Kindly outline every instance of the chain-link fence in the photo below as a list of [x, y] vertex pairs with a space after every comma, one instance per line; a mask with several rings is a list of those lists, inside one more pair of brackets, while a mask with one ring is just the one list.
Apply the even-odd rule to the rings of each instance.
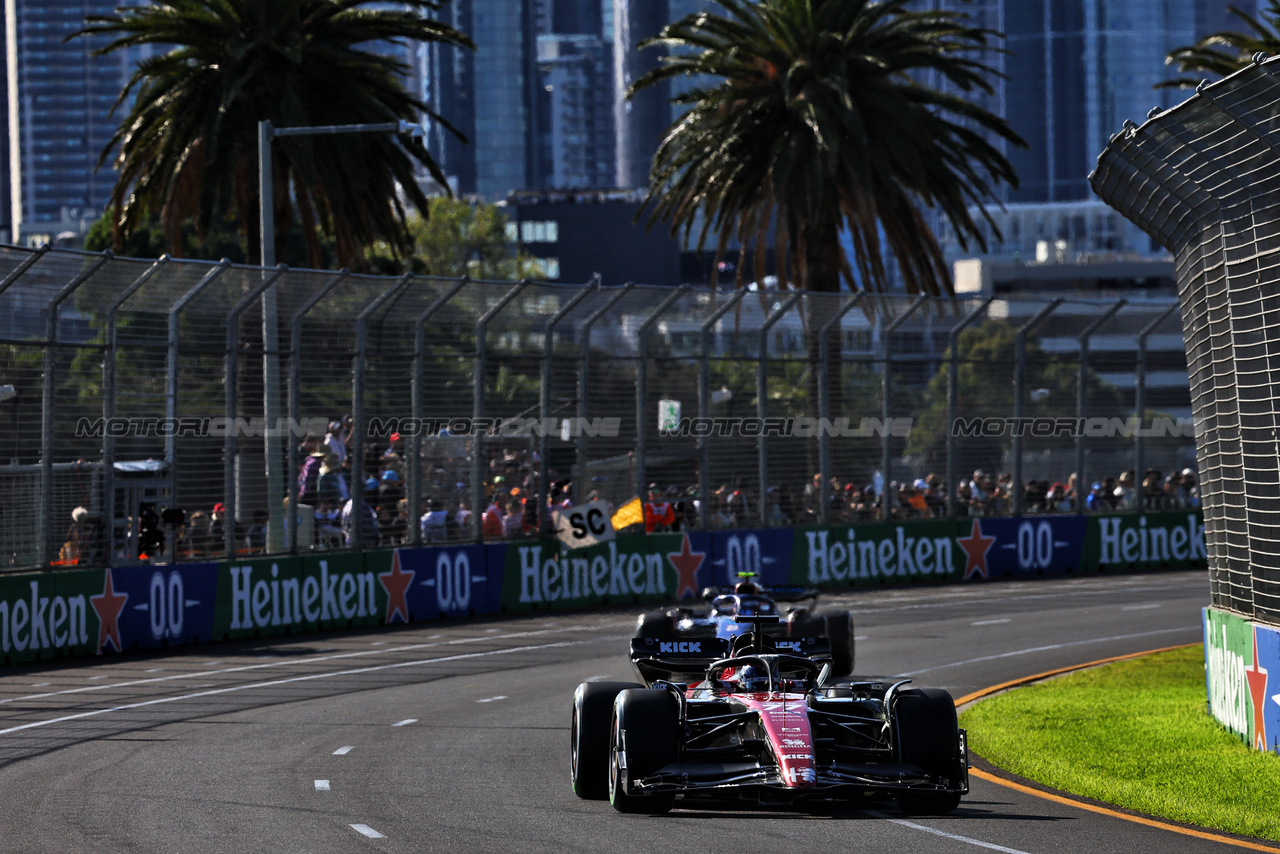
[[550, 528], [552, 510], [598, 498], [618, 508], [636, 496], [673, 509], [662, 525], [753, 527], [933, 516], [1078, 511], [1187, 505], [1195, 490], [1180, 472], [1193, 464], [1194, 442], [1178, 318], [1170, 300], [1132, 301], [921, 299], [867, 295], [471, 281], [257, 268], [164, 259], [153, 262], [65, 251], [0, 247], [0, 426], [0, 542], [9, 567], [173, 560], [535, 535]]
[[1195, 96], [1173, 109], [1154, 113], [1141, 128], [1129, 121], [1101, 155], [1091, 181], [1098, 195], [1175, 254], [1195, 416], [1200, 427], [1199, 467], [1203, 475], [1205, 527], [1213, 605], [1274, 625], [1280, 624], [1280, 541], [1275, 533], [1280, 516], [1280, 447], [1277, 443], [1280, 403], [1274, 384], [1280, 365], [1280, 324], [1275, 317], [1280, 221], [1280, 175], [1275, 168], [1280, 141], [1277, 107], [1280, 103], [1280, 60], [1258, 55], [1249, 67], [1219, 82], [1200, 85]]

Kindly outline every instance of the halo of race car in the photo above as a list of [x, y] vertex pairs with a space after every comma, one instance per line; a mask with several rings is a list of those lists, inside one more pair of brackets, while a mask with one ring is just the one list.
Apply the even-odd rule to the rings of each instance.
[[[808, 608], [779, 612], [774, 597], [778, 590], [739, 586], [731, 592], [708, 589], [706, 614], [684, 607], [642, 615], [629, 654], [640, 682], [585, 682], [575, 690], [572, 707], [570, 764], [572, 789], [582, 799], [608, 799], [619, 812], [657, 814], [671, 810], [679, 796], [682, 809], [723, 799], [761, 806], [793, 806], [826, 801], [864, 802], [869, 799], [892, 799], [907, 814], [944, 814], [954, 811], [969, 789], [967, 737], [958, 724], [952, 696], [939, 689], [908, 687], [910, 681], [834, 679], [852, 670], [852, 619], [848, 612], [825, 612], [820, 619]], [[783, 589], [790, 602], [816, 598], [816, 591]]]

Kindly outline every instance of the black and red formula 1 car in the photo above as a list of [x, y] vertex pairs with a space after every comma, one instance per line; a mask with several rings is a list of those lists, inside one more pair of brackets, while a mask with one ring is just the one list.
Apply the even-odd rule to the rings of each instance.
[[761, 587], [747, 580], [732, 587], [706, 588], [702, 593], [703, 605], [683, 606], [647, 612], [639, 618], [634, 636], [676, 640], [696, 640], [716, 637], [729, 641], [751, 629], [746, 618], [777, 615], [782, 620], [768, 630], [774, 637], [822, 637], [830, 642], [832, 675], [843, 676], [852, 672], [854, 661], [853, 616], [848, 610], [831, 609], [815, 611], [819, 590], [801, 587]]
[[[947, 691], [907, 686], [909, 681], [858, 681], [827, 685], [831, 662], [820, 639], [776, 642], [759, 630], [729, 642], [714, 638], [692, 641], [632, 640], [632, 659], [648, 686], [619, 682], [583, 682], [574, 694], [571, 734], [571, 769], [574, 792], [584, 799], [607, 799], [621, 812], [662, 813], [671, 809], [679, 795], [681, 808], [694, 808], [701, 802], [730, 800], [767, 806], [831, 800], [863, 803], [869, 798], [893, 799], [908, 814], [943, 814], [953, 811], [969, 789], [966, 734], [958, 728], [955, 707]], [[724, 655], [707, 663], [707, 654]]]

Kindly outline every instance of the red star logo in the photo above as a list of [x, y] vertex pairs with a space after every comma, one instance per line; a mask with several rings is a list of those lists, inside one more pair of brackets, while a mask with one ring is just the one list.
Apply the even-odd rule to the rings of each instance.
[[1266, 698], [1266, 689], [1268, 678], [1268, 671], [1260, 666], [1258, 654], [1257, 634], [1258, 629], [1255, 625], [1253, 633], [1253, 666], [1244, 668], [1253, 705], [1254, 723], [1254, 748], [1263, 751], [1267, 750], [1265, 717], [1264, 713]]
[[109, 639], [117, 653], [123, 652], [118, 623], [119, 615], [123, 610], [128, 597], [127, 593], [115, 594], [111, 570], [104, 571], [105, 577], [103, 593], [90, 597], [91, 604], [97, 613], [100, 625], [97, 647], [97, 654], [102, 654], [104, 643]]
[[984, 578], [989, 577], [986, 557], [989, 550], [996, 540], [995, 536], [989, 537], [983, 536], [979, 520], [974, 519], [971, 533], [968, 538], [957, 538], [957, 541], [967, 554], [967, 562], [963, 577], [966, 581], [976, 574], [980, 574]]
[[416, 573], [412, 571], [406, 572], [402, 570], [398, 549], [393, 554], [391, 571], [377, 576], [388, 595], [385, 623], [390, 624], [394, 616], [398, 613], [404, 623], [409, 622], [409, 611], [406, 598], [406, 592]]
[[683, 537], [681, 551], [677, 553], [670, 553], [666, 556], [678, 572], [677, 598], [684, 598], [686, 592], [692, 596], [697, 596], [697, 588], [696, 573], [705, 559], [705, 553], [701, 552], [696, 553], [691, 552], [689, 535], [685, 533]]

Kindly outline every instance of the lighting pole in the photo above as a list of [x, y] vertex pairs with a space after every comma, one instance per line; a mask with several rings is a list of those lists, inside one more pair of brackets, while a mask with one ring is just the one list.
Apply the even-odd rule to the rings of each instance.
[[[283, 525], [277, 522], [282, 516], [274, 502], [280, 501], [285, 493], [279, 430], [280, 405], [276, 286], [272, 283], [262, 294], [264, 358], [264, 412], [267, 428], [265, 435], [265, 461], [269, 506], [268, 552], [274, 553], [283, 550]], [[425, 130], [419, 125], [403, 120], [393, 122], [277, 128], [269, 121], [259, 121], [258, 126], [260, 227], [260, 263], [265, 277], [275, 265], [274, 182], [271, 143], [275, 137], [356, 133], [381, 133], [408, 134], [419, 142], [425, 137]]]

